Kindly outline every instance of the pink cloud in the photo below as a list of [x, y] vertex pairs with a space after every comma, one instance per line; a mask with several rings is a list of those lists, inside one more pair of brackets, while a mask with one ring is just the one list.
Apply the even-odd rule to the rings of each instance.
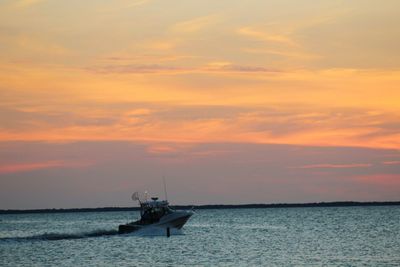
[[329, 164], [316, 164], [306, 165], [298, 167], [294, 167], [292, 168], [305, 169], [312, 169], [329, 168], [337, 169], [346, 168], [362, 168], [371, 167], [372, 165], [367, 163], [349, 164], [331, 164], [327, 163]]
[[387, 165], [400, 165], [400, 161], [386, 161], [382, 162], [382, 164]]
[[147, 148], [147, 152], [151, 154], [167, 154], [174, 153], [178, 152], [178, 149], [175, 147], [168, 145], [152, 145]]
[[400, 188], [400, 175], [398, 174], [377, 174], [375, 175], [370, 175], [356, 176], [352, 177], [353, 180], [364, 183], [369, 184], [380, 185], [393, 187], [393, 189], [398, 188], [396, 189]]
[[70, 162], [59, 160], [61, 161], [48, 161], [44, 162], [24, 163], [18, 163], [14, 164], [0, 165], [0, 174], [26, 172], [43, 169], [58, 168], [73, 167], [71, 168], [80, 167], [84, 167], [89, 166], [93, 164], [92, 162]]

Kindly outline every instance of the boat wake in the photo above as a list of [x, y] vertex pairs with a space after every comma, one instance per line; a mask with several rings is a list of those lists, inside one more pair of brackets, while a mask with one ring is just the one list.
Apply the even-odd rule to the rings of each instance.
[[12, 237], [0, 238], [0, 241], [36, 241], [34, 240], [43, 241], [67, 240], [75, 239], [79, 239], [97, 237], [105, 236], [118, 235], [118, 231], [116, 230], [96, 230], [94, 231], [87, 232], [73, 233], [46, 233], [39, 235], [30, 236], [24, 237]]
[[[166, 228], [160, 227], [147, 226], [142, 229], [139, 230], [132, 233], [126, 235], [141, 236], [166, 236]], [[171, 228], [170, 231], [170, 235], [183, 235], [183, 231], [180, 229], [175, 228]]]
[[[0, 238], [0, 242], [3, 241], [46, 241], [69, 240], [89, 238], [119, 235], [118, 230], [96, 230], [88, 232], [68, 233], [46, 233], [38, 235], [29, 236], [23, 237], [8, 237]], [[145, 227], [137, 231], [129, 234], [124, 234], [120, 236], [144, 236], [142, 237], [151, 236], [166, 236], [166, 229], [158, 227]], [[182, 230], [173, 228], [170, 228], [170, 235], [183, 235]]]

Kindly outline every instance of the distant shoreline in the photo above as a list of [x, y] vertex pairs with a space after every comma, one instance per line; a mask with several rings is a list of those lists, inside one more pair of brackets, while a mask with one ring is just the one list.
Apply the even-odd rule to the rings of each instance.
[[[330, 202], [308, 203], [288, 203], [266, 204], [248, 204], [226, 205], [219, 204], [209, 205], [172, 205], [173, 208], [180, 209], [189, 209], [194, 208], [195, 210], [204, 209], [234, 209], [257, 208], [294, 208], [317, 207], [343, 207], [366, 206], [393, 206], [400, 205], [400, 201], [374, 202], [364, 202], [344, 201], [342, 202]], [[41, 213], [60, 213], [83, 212], [102, 212], [125, 211], [135, 211], [139, 210], [139, 207], [103, 207], [101, 208], [74, 208], [62, 209], [40, 209], [20, 210], [16, 209], [0, 210], [0, 214], [18, 214]]]

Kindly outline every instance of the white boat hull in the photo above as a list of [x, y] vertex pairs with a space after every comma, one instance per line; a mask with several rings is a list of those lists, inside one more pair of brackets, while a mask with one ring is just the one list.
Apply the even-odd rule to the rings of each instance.
[[142, 229], [145, 227], [149, 227], [172, 228], [181, 229], [183, 226], [194, 213], [193, 211], [186, 211], [180, 210], [182, 211], [174, 211], [173, 213], [163, 216], [159, 221], [154, 223], [148, 224], [143, 223], [141, 220], [134, 222], [122, 225], [119, 226], [119, 233], [121, 234], [134, 232], [138, 230]]

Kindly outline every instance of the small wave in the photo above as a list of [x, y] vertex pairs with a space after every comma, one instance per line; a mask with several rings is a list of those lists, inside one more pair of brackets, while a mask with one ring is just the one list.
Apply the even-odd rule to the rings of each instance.
[[115, 235], [117, 235], [119, 231], [115, 230], [96, 230], [94, 231], [89, 232], [71, 233], [46, 233], [44, 234], [25, 237], [12, 237], [0, 238], [0, 241], [30, 241], [39, 240], [46, 241], [65, 240], [78, 239], [96, 237]]

